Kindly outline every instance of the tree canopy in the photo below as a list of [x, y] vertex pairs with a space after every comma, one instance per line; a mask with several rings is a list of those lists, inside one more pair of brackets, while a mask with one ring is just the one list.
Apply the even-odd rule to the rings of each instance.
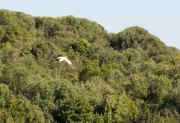
[[[167, 122], [180, 123], [180, 52], [177, 48], [166, 46], [160, 39], [141, 27], [135, 26], [129, 27], [118, 33], [109, 33], [99, 23], [83, 18], [79, 18], [72, 16], [56, 17], [58, 18], [32, 16], [25, 13], [0, 9], [0, 122], [22, 123], [41, 122], [51, 123], [55, 122], [60, 123], [80, 122], [101, 123], [125, 123], [129, 122], [146, 123], [162, 123]], [[59, 62], [54, 59], [58, 56], [68, 56], [74, 67], [72, 70], [65, 62]]]

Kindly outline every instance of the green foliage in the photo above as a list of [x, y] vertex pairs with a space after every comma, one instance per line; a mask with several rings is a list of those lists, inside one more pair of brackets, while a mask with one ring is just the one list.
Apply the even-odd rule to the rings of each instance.
[[58, 34], [59, 31], [63, 30], [63, 28], [57, 21], [50, 17], [36, 17], [35, 20], [35, 25], [36, 29], [41, 30], [42, 30], [42, 31], [47, 38], [55, 36], [57, 34]]
[[[116, 34], [107, 32], [102, 26], [97, 23], [84, 18], [78, 18], [70, 16], [54, 18], [50, 17], [34, 17], [21, 12], [13, 12], [8, 10], [0, 9], [0, 122], [25, 122], [29, 123], [34, 122], [44, 122], [48, 123], [57, 122], [77, 122], [110, 123], [129, 123], [133, 122], [144, 123], [162, 123], [169, 122], [180, 123], [180, 70], [180, 51], [173, 47], [168, 47], [158, 38], [142, 28], [137, 26], [128, 28]], [[65, 61], [59, 62], [54, 59], [58, 56], [68, 56], [73, 65], [74, 69], [71, 69]]]
[[59, 101], [58, 104], [58, 109], [54, 112], [55, 114], [55, 120], [57, 120], [59, 122], [92, 122], [93, 120], [93, 108], [90, 104], [80, 97], [75, 95], [73, 95], [69, 97]]
[[12, 23], [13, 23], [13, 19], [16, 17], [13, 16], [13, 12], [7, 11], [9, 10], [1, 9], [0, 14], [1, 19], [0, 20], [0, 25], [8, 25]]
[[19, 19], [17, 21], [18, 25], [23, 27], [29, 31], [32, 31], [30, 30], [34, 28], [34, 26], [35, 22], [34, 17], [33, 17], [30, 15], [20, 12], [15, 12], [15, 16]]
[[150, 78], [150, 85], [148, 89], [148, 97], [150, 100], [151, 101], [155, 103], [161, 104], [163, 101], [163, 99], [168, 93], [171, 89], [172, 88], [172, 84], [170, 80], [164, 76], [157, 76], [159, 77], [154, 77]]
[[147, 53], [150, 57], [165, 53], [165, 44], [162, 42], [156, 37], [152, 35], [146, 30], [137, 26], [133, 27], [128, 28], [114, 36], [113, 37], [111, 41], [111, 46], [115, 48], [120, 48], [118, 49], [123, 50], [129, 48], [141, 48], [147, 52]]
[[43, 113], [40, 108], [35, 105], [31, 104], [26, 98], [21, 95], [18, 95], [16, 96], [12, 94], [6, 85], [2, 84], [0, 84], [0, 111], [0, 122], [19, 122], [23, 123], [24, 122], [29, 122], [27, 123], [34, 122], [39, 122], [43, 123], [44, 122], [44, 118]]
[[72, 49], [75, 51], [77, 51], [83, 53], [87, 52], [90, 48], [91, 44], [85, 39], [78, 39], [80, 40], [75, 40], [71, 45]]
[[6, 33], [4, 28], [2, 28], [4, 27], [0, 25], [0, 40], [2, 40]]
[[105, 76], [108, 72], [109, 70], [107, 69], [111, 67], [111, 65], [102, 65], [102, 67], [100, 67], [99, 62], [98, 60], [91, 60], [93, 61], [88, 61], [86, 62], [86, 66], [80, 71], [79, 75], [79, 79], [85, 81], [89, 79], [93, 76]]
[[68, 17], [63, 17], [59, 19], [61, 25], [62, 24], [64, 26], [67, 31], [76, 34], [74, 35], [78, 35], [78, 37], [85, 38], [90, 42], [95, 42], [100, 39], [104, 38], [108, 38], [108, 35], [105, 29], [100, 25], [95, 22], [93, 22], [84, 18], [83, 19], [79, 18], [76, 18], [72, 16], [66, 16]]
[[[28, 42], [33, 40], [32, 34], [27, 30], [30, 30], [34, 24], [33, 18], [32, 17], [19, 12], [15, 13], [7, 10], [2, 9], [0, 12], [1, 19], [0, 24], [0, 40], [1, 38], [0, 42], [3, 47], [7, 47], [7, 42], [10, 42], [11, 44], [12, 45], [14, 41], [19, 40], [24, 42]], [[21, 19], [18, 18], [21, 17]]]
[[31, 33], [30, 35], [28, 31], [23, 28], [19, 26], [10, 25], [12, 26], [10, 27], [11, 26], [5, 27], [4, 27], [6, 31], [6, 35], [3, 37], [2, 42], [5, 42], [10, 41], [10, 42], [14, 40], [20, 40], [25, 42], [33, 40], [32, 39]]

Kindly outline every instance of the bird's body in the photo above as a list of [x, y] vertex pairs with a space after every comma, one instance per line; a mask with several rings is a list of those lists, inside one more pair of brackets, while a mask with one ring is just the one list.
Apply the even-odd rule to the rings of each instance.
[[67, 57], [61, 56], [62, 57], [58, 57], [55, 59], [59, 59], [60, 62], [65, 61], [67, 62], [69, 66], [73, 69], [73, 67], [71, 62], [68, 58], [67, 60]]

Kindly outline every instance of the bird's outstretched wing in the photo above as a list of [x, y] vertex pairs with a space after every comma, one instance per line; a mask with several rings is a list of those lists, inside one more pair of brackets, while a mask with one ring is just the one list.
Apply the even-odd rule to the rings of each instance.
[[65, 58], [64, 60], [69, 64], [69, 67], [70, 65], [73, 70], [73, 67], [71, 61], [69, 59]]
[[71, 68], [74, 69], [70, 60], [68, 59], [66, 58], [68, 57], [64, 57], [60, 56], [62, 57], [58, 57], [55, 59], [59, 59], [60, 62], [64, 60], [65, 61], [66, 61]]

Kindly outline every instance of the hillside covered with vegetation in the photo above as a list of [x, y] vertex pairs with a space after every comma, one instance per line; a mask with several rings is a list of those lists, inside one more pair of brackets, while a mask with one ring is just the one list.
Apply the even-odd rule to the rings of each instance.
[[[54, 18], [50, 17], [36, 17], [20, 12], [16, 12], [3, 9], [0, 9], [0, 123], [54, 123], [52, 122], [60, 123], [80, 122], [95, 123], [180, 123], [180, 52], [177, 48], [167, 46], [157, 37], [149, 33], [147, 30], [137, 26], [127, 28], [117, 34], [109, 33], [99, 24], [85, 18], [78, 18], [70, 16]], [[66, 62], [60, 62], [54, 59], [59, 56], [67, 56], [72, 61], [74, 69], [71, 69]]]

